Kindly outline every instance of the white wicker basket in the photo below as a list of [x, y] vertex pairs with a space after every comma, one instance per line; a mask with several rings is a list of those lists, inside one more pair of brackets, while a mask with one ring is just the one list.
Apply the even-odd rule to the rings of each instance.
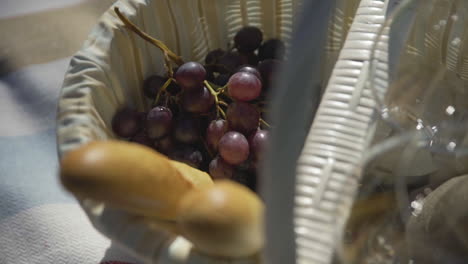
[[[297, 263], [329, 263], [350, 208], [355, 193], [358, 176], [354, 173], [367, 143], [368, 135], [367, 129], [372, 114], [373, 100], [364, 84], [367, 72], [366, 67], [375, 35], [383, 22], [385, 5], [383, 0], [362, 0], [353, 23], [355, 8], [360, 1], [339, 0], [336, 5], [327, 43], [326, 56], [322, 71], [324, 81], [331, 73], [331, 78], [299, 161], [296, 191], [297, 195], [295, 215], [296, 225]], [[110, 8], [104, 15], [81, 50], [74, 56], [64, 81], [58, 116], [58, 150], [61, 155], [91, 140], [104, 140], [114, 137], [108, 126], [116, 108], [124, 103], [131, 104], [142, 110], [148, 103], [138, 89], [145, 77], [155, 73], [163, 73], [163, 59], [160, 51], [127, 31]], [[262, 28], [266, 38], [277, 37], [287, 41], [291, 38], [294, 16], [300, 7], [300, 0], [200, 0], [196, 1], [178, 0], [166, 1], [158, 0], [125, 0], [115, 4], [128, 17], [145, 31], [161, 40], [185, 59], [201, 61], [209, 50], [226, 46], [237, 30], [244, 25], [253, 25]], [[146, 262], [169, 263], [233, 263], [199, 255], [191, 250], [191, 244], [181, 237], [175, 237], [163, 231], [151, 228], [145, 220], [107, 207], [103, 204], [86, 200], [80, 202], [96, 228], [101, 232]], [[252, 259], [235, 260], [240, 263], [257, 261]]]
[[323, 96], [314, 121], [310, 129], [297, 165], [295, 211], [296, 247], [297, 263], [331, 263], [333, 254], [341, 251], [343, 231], [351, 209], [361, 176], [360, 172], [362, 159], [370, 140], [373, 136], [374, 130], [372, 119], [375, 105], [373, 95], [367, 84], [372, 49], [382, 26], [385, 20], [387, 1], [381, 0], [362, 0], [360, 4]]

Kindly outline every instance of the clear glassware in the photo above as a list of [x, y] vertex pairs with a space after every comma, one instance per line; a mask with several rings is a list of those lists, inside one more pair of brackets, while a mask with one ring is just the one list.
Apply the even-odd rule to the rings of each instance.
[[342, 249], [337, 256], [338, 263], [357, 263], [374, 264], [399, 263], [403, 264], [467, 263], [468, 259], [468, 179], [468, 141], [468, 11], [468, 1], [446, 0], [404, 0], [387, 20], [376, 40], [369, 69], [369, 84], [377, 101], [377, 112], [369, 143], [368, 150], [361, 167], [363, 177], [355, 204], [349, 219]]
[[439, 130], [432, 134], [416, 129], [395, 134], [376, 142], [370, 147], [362, 165], [363, 180], [348, 223], [342, 250], [338, 256], [341, 263], [354, 263], [375, 264], [398, 263], [426, 264], [439, 263], [464, 263], [468, 257], [468, 236], [466, 220], [468, 216], [468, 145], [468, 122], [444, 122], [439, 125]]
[[468, 17], [468, 2], [451, 0], [430, 0], [426, 1], [412, 0], [405, 0], [393, 14], [389, 17], [377, 39], [370, 65], [369, 82], [378, 103], [378, 110], [380, 118], [397, 130], [426, 129], [428, 133], [436, 129], [439, 124], [445, 121], [460, 122], [468, 119], [468, 89], [466, 89], [468, 77], [468, 60], [467, 43], [468, 29], [466, 25]]

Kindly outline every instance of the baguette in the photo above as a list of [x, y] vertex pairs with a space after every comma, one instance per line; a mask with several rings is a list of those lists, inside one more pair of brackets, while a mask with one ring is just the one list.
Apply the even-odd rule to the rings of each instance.
[[264, 206], [258, 196], [247, 188], [239, 184], [229, 180], [216, 180], [214, 186], [199, 189], [195, 189], [186, 194], [180, 204], [179, 217], [177, 221], [180, 233], [193, 243], [196, 249], [208, 255], [231, 258], [240, 258], [253, 256], [256, 253], [263, 247], [264, 240], [263, 231], [263, 216]]
[[104, 202], [111, 206], [117, 207], [136, 214], [162, 220], [176, 220], [178, 213], [178, 204], [183, 196], [191, 190], [205, 186], [209, 186], [213, 184], [209, 175], [197, 169], [170, 160], [165, 156], [147, 147], [135, 143], [113, 140], [107, 141], [94, 141], [66, 154], [61, 161], [60, 178], [62, 183], [65, 188], [79, 198], [88, 198]]

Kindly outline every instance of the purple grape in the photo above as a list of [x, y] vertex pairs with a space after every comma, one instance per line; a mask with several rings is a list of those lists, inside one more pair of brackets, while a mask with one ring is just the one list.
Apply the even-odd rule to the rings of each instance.
[[195, 150], [191, 152], [187, 152], [184, 157], [185, 161], [185, 163], [195, 168], [199, 168], [203, 161], [203, 157], [202, 153], [198, 150]]
[[257, 68], [260, 73], [263, 83], [263, 87], [267, 88], [268, 87], [270, 86], [277, 70], [280, 65], [280, 61], [271, 59], [267, 59], [259, 63], [258, 67]]
[[249, 145], [247, 140], [244, 135], [238, 132], [231, 131], [228, 132], [220, 139], [218, 148], [220, 156], [228, 163], [232, 165], [238, 165], [248, 159], [249, 153]]
[[173, 123], [173, 116], [171, 111], [169, 108], [162, 106], [156, 106], [148, 112], [146, 119], [146, 124], [147, 134], [149, 138], [153, 139], [160, 138], [168, 134], [171, 130]]
[[177, 95], [181, 90], [180, 86], [178, 85], [173, 81], [172, 81], [166, 89], [166, 91], [167, 91], [172, 95]]
[[145, 124], [147, 115], [149, 113], [145, 112], [138, 112], [138, 116], [139, 124], [140, 122], [142, 129], [144, 125]]
[[198, 120], [199, 120], [200, 128], [202, 129], [201, 133], [204, 137], [206, 130], [206, 129], [210, 123], [218, 118], [218, 114], [216, 112], [214, 108], [212, 110], [202, 115], [197, 116]]
[[200, 126], [198, 120], [188, 117], [181, 117], [176, 123], [174, 134], [176, 140], [182, 143], [190, 144], [194, 143], [198, 141], [200, 137]]
[[228, 83], [230, 76], [230, 74], [219, 74], [215, 79], [213, 82], [215, 84], [219, 86], [224, 86]]
[[260, 29], [256, 27], [250, 26], [246, 26], [239, 30], [234, 37], [234, 40], [235, 46], [239, 52], [245, 53], [252, 52], [260, 46], [263, 39], [263, 35]]
[[210, 82], [213, 82], [215, 78], [214, 73], [214, 71], [211, 66], [210, 68], [205, 67], [207, 74], [206, 72], [206, 76], [205, 79]]
[[261, 81], [254, 75], [250, 73], [246, 72], [237, 72], [229, 78], [228, 87], [228, 92], [230, 96], [234, 99], [242, 101], [249, 101], [255, 99], [260, 95], [262, 86]]
[[127, 107], [124, 107], [117, 111], [114, 115], [111, 123], [113, 132], [120, 137], [126, 138], [134, 136], [142, 127], [142, 125], [139, 112], [136, 111]]
[[172, 137], [168, 135], [168, 136], [158, 139], [154, 141], [154, 145], [155, 149], [164, 154], [168, 154], [173, 148], [174, 145]]
[[249, 139], [250, 151], [250, 152], [256, 161], [264, 159], [263, 158], [263, 154], [268, 145], [269, 135], [269, 131], [265, 130], [258, 129], [254, 134], [253, 133]]
[[170, 158], [174, 160], [182, 162], [195, 168], [199, 168], [203, 161], [203, 154], [198, 150], [190, 146], [179, 146], [178, 148], [173, 150], [169, 155]]
[[229, 105], [226, 113], [227, 117], [228, 124], [230, 129], [244, 134], [245, 135], [249, 135], [250, 133], [255, 131], [258, 127], [259, 122], [260, 118], [260, 114], [256, 107], [248, 103], [240, 101], [233, 102]]
[[152, 75], [145, 80], [143, 84], [143, 89], [145, 96], [151, 99], [154, 99], [160, 89], [164, 84], [167, 80], [167, 78], [157, 75]]
[[216, 49], [211, 51], [206, 55], [205, 60], [205, 64], [210, 64], [210, 65], [214, 64], [218, 64], [219, 60], [222, 56], [226, 54], [226, 51], [225, 51], [221, 49]]
[[194, 90], [184, 91], [182, 94], [180, 103], [184, 110], [188, 112], [195, 113], [206, 113], [211, 109], [215, 102], [215, 98], [205, 86], [200, 90]]
[[153, 146], [152, 140], [148, 137], [144, 131], [141, 131], [136, 134], [136, 135], [131, 138], [131, 142], [134, 142], [152, 148]]
[[235, 170], [232, 180], [239, 183], [244, 185], [251, 189], [251, 190], [255, 192], [257, 187], [257, 179], [256, 174], [245, 170]]
[[284, 58], [285, 50], [285, 46], [283, 42], [281, 40], [277, 39], [270, 39], [266, 41], [259, 47], [258, 56], [260, 60], [273, 59], [277, 59], [281, 60]]
[[258, 64], [259, 60], [258, 56], [253, 52], [249, 52], [251, 53], [242, 53], [240, 54], [242, 61], [243, 64], [251, 65], [252, 66], [256, 66]]
[[211, 121], [207, 128], [206, 133], [206, 141], [209, 147], [214, 151], [218, 150], [218, 145], [219, 141], [223, 135], [227, 132], [228, 132], [228, 125], [227, 121], [220, 119], [216, 120]]
[[233, 72], [242, 65], [243, 65], [243, 60], [240, 54], [236, 52], [228, 52], [223, 56], [219, 59], [219, 63], [218, 63], [220, 66], [218, 70], [221, 73], [226, 73]]
[[200, 89], [203, 87], [203, 82], [206, 76], [206, 71], [204, 67], [200, 63], [194, 62], [187, 62], [180, 66], [175, 74], [175, 78], [178, 84], [185, 90]]
[[213, 179], [230, 179], [233, 177], [234, 173], [234, 167], [223, 160], [223, 159], [218, 156], [210, 162], [209, 167], [209, 173]]
[[[248, 170], [251, 166], [252, 161], [248, 158], [249, 159], [247, 159], [243, 162], [237, 165], [236, 168], [238, 170]], [[249, 150], [249, 156], [250, 158], [250, 149]], [[250, 143], [249, 142], [249, 146], [250, 148]]]
[[238, 69], [237, 72], [245, 72], [250, 73], [254, 75], [260, 80], [261, 80], [261, 76], [258, 70], [253, 67], [246, 65], [248, 66], [244, 66]]

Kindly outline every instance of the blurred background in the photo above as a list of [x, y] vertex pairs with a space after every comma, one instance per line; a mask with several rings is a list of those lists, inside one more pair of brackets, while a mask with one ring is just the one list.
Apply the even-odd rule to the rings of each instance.
[[102, 13], [112, 4], [115, 0], [0, 0], [0, 174], [0, 264], [35, 263], [139, 263], [110, 247], [111, 242], [95, 231], [75, 200], [61, 188], [57, 180], [57, 168], [58, 164], [55, 140], [55, 127], [56, 107], [61, 85], [71, 56], [79, 49]]

